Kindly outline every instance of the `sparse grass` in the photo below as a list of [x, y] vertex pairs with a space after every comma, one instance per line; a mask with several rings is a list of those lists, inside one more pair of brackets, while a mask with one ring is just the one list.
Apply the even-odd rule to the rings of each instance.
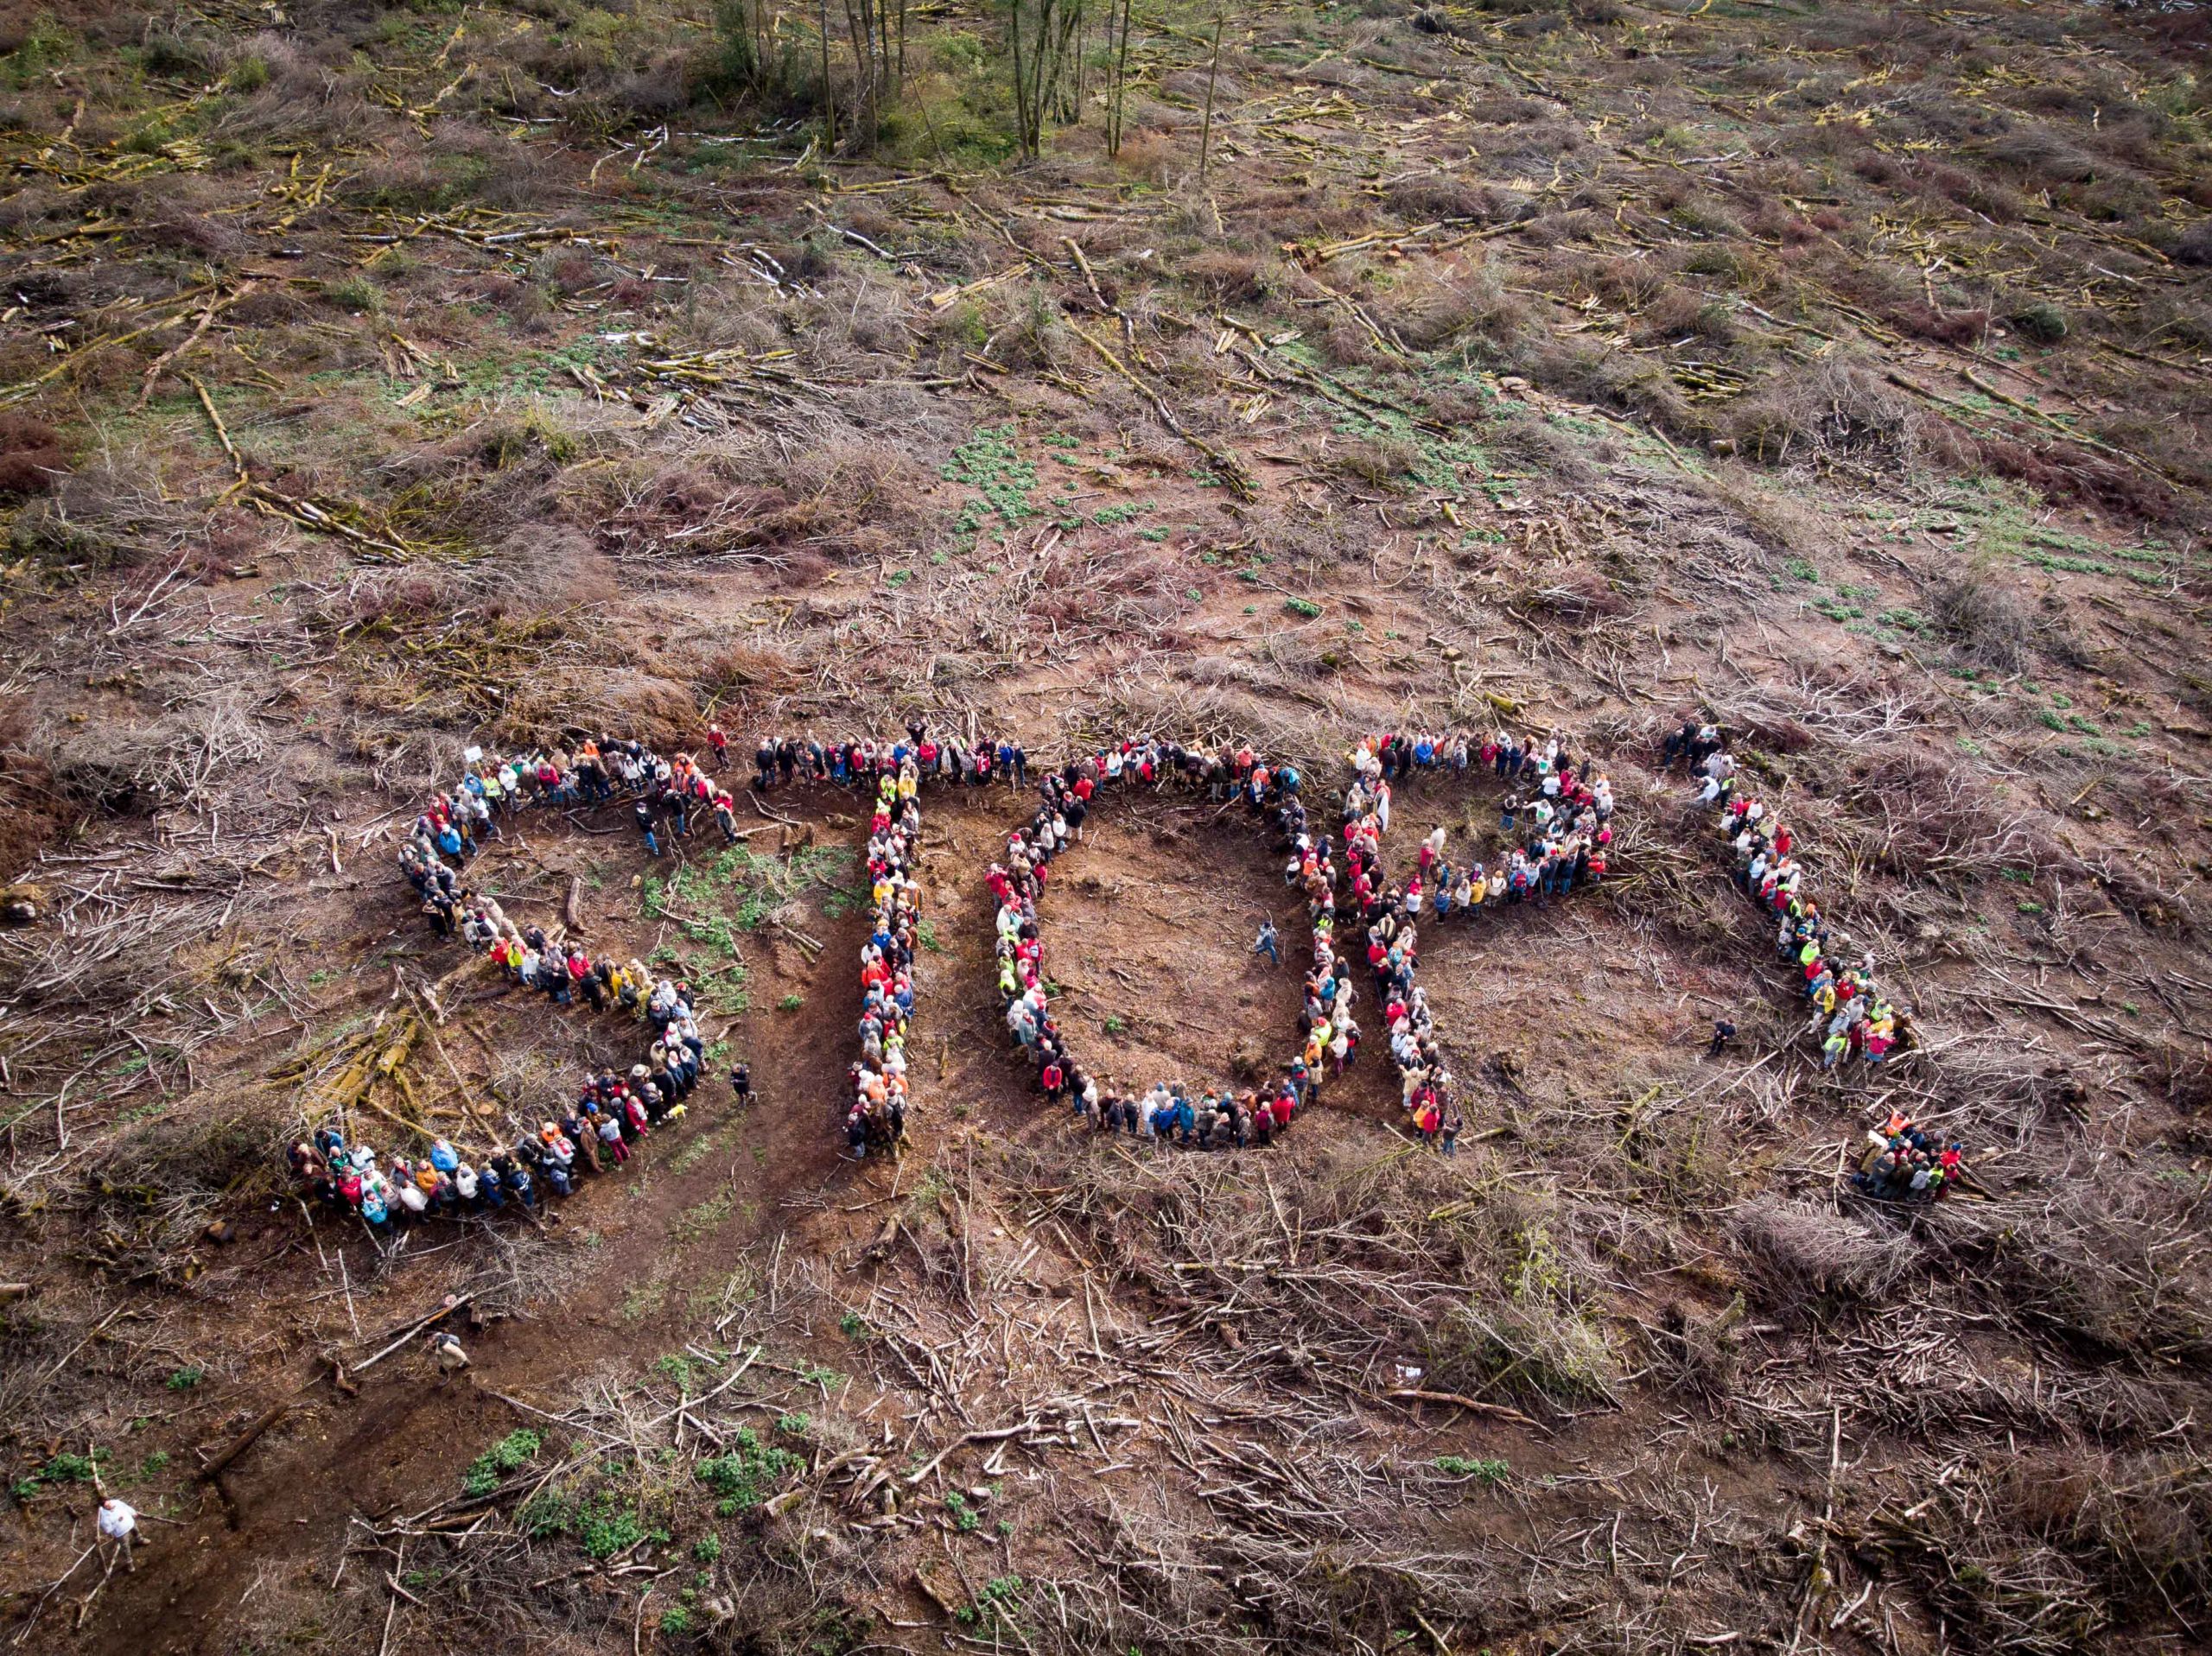
[[1014, 427], [980, 427], [969, 440], [959, 447], [941, 473], [946, 479], [976, 490], [976, 497], [954, 522], [955, 534], [979, 539], [994, 521], [1003, 530], [1018, 528], [1038, 513], [1030, 498], [1039, 481], [1037, 462], [1021, 456], [1016, 445]]
[[730, 1129], [724, 1127], [713, 1132], [698, 1133], [657, 1164], [671, 1176], [686, 1173], [708, 1158], [728, 1148]]
[[324, 295], [328, 303], [338, 309], [364, 315], [381, 315], [385, 307], [384, 295], [381, 289], [365, 277], [357, 276], [340, 279], [325, 288]]
[[1013, 1615], [1020, 1608], [1026, 1583], [1021, 1577], [1010, 1575], [989, 1579], [979, 1589], [970, 1603], [955, 1608], [954, 1618], [964, 1626], [980, 1628], [1016, 1630]]
[[17, 1501], [26, 1500], [41, 1486], [56, 1486], [92, 1483], [99, 1474], [99, 1468], [112, 1458], [111, 1450], [97, 1446], [85, 1455], [66, 1450], [51, 1455], [32, 1475], [17, 1479], [10, 1488]]
[[669, 1232], [671, 1241], [679, 1248], [690, 1248], [721, 1228], [728, 1221], [735, 1206], [735, 1193], [726, 1190], [683, 1209], [670, 1222]]
[[741, 935], [759, 931], [778, 910], [809, 888], [827, 888], [830, 900], [850, 901], [836, 886], [853, 865], [853, 852], [842, 847], [810, 847], [788, 859], [752, 852], [742, 845], [722, 848], [709, 860], [686, 864], [673, 878], [652, 873], [645, 881], [645, 908], [650, 917], [674, 921], [688, 938], [717, 950], [730, 965], [721, 968], [721, 993], [741, 996], [747, 975], [743, 968]]

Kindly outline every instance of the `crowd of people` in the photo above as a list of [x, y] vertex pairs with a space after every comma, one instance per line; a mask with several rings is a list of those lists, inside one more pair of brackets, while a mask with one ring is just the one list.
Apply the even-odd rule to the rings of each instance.
[[[1729, 750], [1719, 727], [1688, 716], [1663, 740], [1663, 766], [1688, 769], [1698, 790], [1698, 799], [1716, 812], [1719, 834], [1730, 855], [1733, 884], [1775, 920], [1777, 957], [1795, 970], [1809, 1011], [1807, 1034], [1819, 1042], [1821, 1068], [1828, 1072], [1862, 1063], [1872, 1074], [1914, 1039], [1910, 1006], [1892, 1000], [1879, 984], [1872, 953], [1852, 951], [1828, 923], [1806, 885], [1793, 833], [1780, 814], [1760, 799]], [[1869, 1194], [1896, 1199], [1933, 1200], [1962, 1174], [1962, 1145], [1935, 1145], [1906, 1118], [1897, 1115], [1885, 1130], [1869, 1129], [1875, 1144], [1854, 1181]]]
[[755, 751], [756, 787], [764, 795], [777, 785], [810, 781], [840, 785], [871, 782], [888, 760], [894, 770], [911, 758], [920, 777], [941, 779], [964, 785], [981, 786], [997, 779], [1014, 788], [1027, 786], [1028, 757], [1019, 740], [980, 739], [970, 744], [938, 740], [921, 720], [912, 720], [906, 743], [853, 742], [825, 744], [812, 737], [763, 738]]
[[628, 1161], [633, 1146], [666, 1122], [687, 1114], [684, 1100], [700, 1082], [702, 1059], [695, 1035], [679, 1035], [672, 1022], [653, 1043], [653, 1069], [636, 1063], [625, 1079], [610, 1069], [586, 1077], [575, 1100], [532, 1133], [522, 1132], [511, 1148], [496, 1148], [467, 1160], [446, 1138], [436, 1138], [413, 1161], [396, 1155], [382, 1166], [378, 1149], [365, 1140], [349, 1140], [341, 1125], [327, 1123], [289, 1151], [290, 1168], [303, 1190], [327, 1205], [355, 1213], [379, 1236], [429, 1220], [498, 1213], [511, 1205], [531, 1210], [572, 1194], [582, 1178], [619, 1167]]
[[1854, 1186], [1871, 1196], [1891, 1201], [1936, 1201], [1964, 1174], [1962, 1143], [1933, 1138], [1907, 1114], [1894, 1111], [1884, 1123], [1867, 1130], [1868, 1148], [1862, 1154], [1858, 1171], [1852, 1176]]
[[[465, 1152], [441, 1137], [416, 1156], [385, 1156], [340, 1123], [327, 1123], [290, 1149], [291, 1169], [302, 1188], [327, 1203], [355, 1212], [378, 1234], [425, 1221], [535, 1208], [571, 1194], [583, 1178], [622, 1167], [639, 1144], [670, 1120], [682, 1117], [704, 1073], [706, 1047], [686, 982], [652, 973], [640, 959], [593, 955], [578, 941], [511, 919], [497, 898], [467, 880], [468, 863], [520, 810], [585, 807], [629, 799], [650, 852], [660, 855], [662, 835], [688, 836], [696, 816], [714, 812], [727, 840], [735, 838], [728, 796], [688, 752], [663, 757], [639, 742], [585, 739], [572, 751], [543, 750], [506, 759], [469, 749], [458, 782], [425, 802], [397, 858], [435, 935], [464, 941], [512, 984], [563, 1006], [581, 998], [595, 1012], [615, 1011], [638, 1018], [647, 1029], [645, 1053], [622, 1075], [611, 1069], [584, 1075], [573, 1101], [510, 1145]], [[734, 1094], [750, 1099], [750, 1069], [740, 1063], [729, 1073]], [[727, 739], [714, 726], [708, 742], [719, 755]]]
[[[1357, 924], [1409, 1123], [1425, 1143], [1449, 1155], [1464, 1125], [1415, 971], [1422, 918], [1467, 920], [1486, 907], [1547, 900], [1604, 878], [1614, 803], [1610, 781], [1586, 759], [1578, 766], [1556, 733], [1541, 741], [1498, 732], [1486, 740], [1424, 733], [1364, 738], [1350, 754], [1354, 774], [1335, 824], [1317, 833], [1309, 819], [1298, 770], [1237, 746], [1206, 752], [1144, 738], [1109, 744], [1042, 775], [1038, 808], [987, 876], [996, 901], [998, 986], [1010, 1037], [1032, 1063], [1038, 1089], [1103, 1131], [1120, 1131], [1208, 1148], [1267, 1144], [1357, 1059], [1362, 1039], [1353, 960], [1339, 942], [1340, 904]], [[1294, 1052], [1281, 1079], [1268, 1088], [1198, 1092], [1167, 1079], [1128, 1094], [1086, 1074], [1071, 1055], [1050, 1006], [1036, 908], [1053, 857], [1080, 838], [1101, 790], [1172, 783], [1241, 803], [1252, 815], [1273, 822], [1287, 884], [1305, 898], [1313, 940]], [[1500, 831], [1513, 837], [1490, 868], [1476, 857], [1454, 866], [1443, 827], [1427, 834], [1403, 882], [1384, 875], [1379, 842], [1389, 827], [1394, 789], [1418, 772], [1465, 773], [1478, 765], [1508, 784]], [[1253, 946], [1280, 963], [1280, 936], [1269, 920]]]
[[[640, 959], [594, 955], [580, 940], [511, 919], [496, 897], [469, 881], [468, 865], [518, 811], [586, 808], [627, 800], [648, 853], [658, 857], [713, 820], [726, 844], [738, 840], [731, 795], [713, 776], [728, 759], [728, 736], [710, 725], [704, 754], [658, 754], [639, 741], [602, 739], [505, 758], [468, 749], [458, 782], [425, 801], [397, 856], [435, 935], [466, 942], [512, 984], [565, 1006], [581, 998], [594, 1011], [635, 1015], [648, 1029], [646, 1053], [624, 1074], [586, 1075], [573, 1102], [512, 1145], [465, 1152], [441, 1137], [418, 1155], [385, 1157], [334, 1121], [293, 1145], [289, 1162], [302, 1188], [320, 1200], [356, 1213], [379, 1234], [423, 1220], [533, 1208], [570, 1194], [582, 1178], [620, 1167], [655, 1129], [682, 1114], [703, 1075], [707, 1051], [685, 981], [652, 972]], [[895, 1146], [903, 1135], [906, 1104], [904, 1050], [913, 1001], [912, 963], [919, 913], [918, 787], [922, 774], [940, 772], [945, 758], [916, 723], [904, 742], [762, 741], [761, 786], [809, 777], [869, 790], [874, 800], [868, 853], [875, 923], [861, 952], [861, 1051], [844, 1119], [855, 1148]], [[740, 1061], [728, 1075], [734, 1098], [743, 1105], [753, 1095], [749, 1066]]]
[[[1382, 905], [1417, 921], [1425, 910], [1439, 920], [1477, 917], [1485, 909], [1529, 902], [1538, 904], [1605, 879], [1615, 803], [1610, 780], [1586, 758], [1577, 765], [1557, 732], [1542, 739], [1499, 731], [1476, 745], [1463, 738], [1409, 739], [1389, 735], [1360, 743], [1349, 757], [1364, 784], [1379, 829], [1388, 830], [1393, 786], [1414, 774], [1446, 768], [1465, 773], [1469, 759], [1507, 784], [1498, 825], [1506, 844], [1487, 868], [1479, 856], [1457, 866], [1448, 859], [1446, 829], [1434, 827], [1418, 848], [1415, 866], [1402, 882], [1382, 891]], [[1382, 876], [1375, 868], [1356, 870], [1352, 896], [1363, 905]]]
[[[925, 769], [936, 775], [944, 755], [919, 720], [909, 724], [907, 741], [871, 756], [862, 746], [834, 751], [824, 781], [852, 781], [875, 790], [866, 857], [874, 923], [861, 953], [861, 1058], [852, 1065], [843, 1125], [849, 1149], [856, 1159], [871, 1152], [896, 1153], [903, 1145], [908, 1101], [906, 1048], [914, 1003], [912, 969], [920, 917], [919, 853], [921, 831], [918, 792]], [[796, 770], [785, 771], [780, 758], [792, 746], [761, 743], [761, 786], [773, 784], [766, 759], [774, 746], [779, 771], [790, 781]], [[825, 763], [817, 749], [813, 757], [817, 766]]]
[[[1556, 730], [1542, 739], [1499, 730], [1481, 739], [1389, 734], [1360, 741], [1348, 755], [1355, 775], [1344, 799], [1342, 827], [1351, 904], [1363, 930], [1366, 954], [1408, 1123], [1425, 1143], [1451, 1155], [1464, 1123], [1417, 973], [1420, 924], [1425, 910], [1440, 923], [1472, 920], [1487, 907], [1544, 903], [1605, 879], [1615, 806], [1611, 781], [1587, 757], [1578, 763]], [[1448, 834], [1439, 825], [1421, 841], [1413, 868], [1402, 883], [1391, 881], [1382, 871], [1380, 842], [1389, 824], [1395, 788], [1416, 774], [1443, 769], [1464, 775], [1471, 764], [1495, 774], [1507, 787], [1498, 824], [1507, 848], [1487, 870], [1478, 858], [1456, 869], [1448, 858]], [[1324, 1041], [1340, 1073], [1356, 1049], [1359, 1032], [1348, 1014], [1349, 970], [1338, 961], [1335, 994], [1326, 980], [1308, 981], [1306, 1054], [1310, 1063]], [[1329, 847], [1324, 840], [1319, 857], [1285, 872], [1306, 890], [1310, 906], [1334, 917], [1323, 903]]]
[[[1038, 1091], [1093, 1127], [1205, 1149], [1268, 1145], [1357, 1060], [1363, 1040], [1353, 955], [1361, 951], [1409, 1126], [1430, 1146], [1451, 1154], [1464, 1123], [1417, 974], [1421, 927], [1475, 919], [1485, 908], [1543, 904], [1605, 878], [1615, 801], [1609, 779], [1554, 733], [1541, 739], [1499, 731], [1484, 739], [1425, 733], [1364, 737], [1348, 754], [1352, 772], [1334, 823], [1310, 822], [1299, 769], [1237, 745], [1206, 751], [1149, 737], [1111, 742], [1038, 774], [1038, 805], [987, 875], [996, 908], [998, 987], [1010, 1037], [1031, 1063]], [[504, 759], [470, 748], [456, 784], [426, 801], [398, 854], [433, 931], [467, 942], [518, 987], [637, 1017], [650, 1028], [646, 1055], [628, 1071], [586, 1076], [574, 1103], [514, 1144], [467, 1158], [442, 1139], [415, 1159], [380, 1157], [332, 1124], [295, 1145], [290, 1158], [302, 1185], [381, 1228], [430, 1216], [489, 1212], [567, 1195], [581, 1178], [624, 1164], [637, 1144], [683, 1108], [703, 1074], [705, 1047], [685, 984], [532, 923], [519, 926], [466, 875], [471, 860], [517, 811], [628, 802], [652, 855], [714, 821], [726, 842], [737, 839], [731, 795], [714, 777], [728, 758], [727, 736], [711, 726], [702, 758], [609, 738]], [[1163, 1079], [1135, 1090], [1089, 1073], [1072, 1053], [1051, 1007], [1037, 910], [1053, 859], [1077, 842], [1104, 792], [1173, 786], [1234, 803], [1273, 828], [1287, 885], [1304, 898], [1313, 940], [1294, 1050], [1279, 1081], [1240, 1091]], [[755, 748], [755, 787], [763, 792], [809, 782], [864, 790], [872, 799], [866, 858], [874, 924], [860, 951], [860, 1050], [840, 1111], [847, 1148], [856, 1158], [899, 1149], [908, 1113], [907, 1055], [921, 908], [919, 793], [925, 780], [1024, 788], [1032, 778], [1028, 755], [1015, 740], [939, 741], [917, 720], [901, 739], [825, 744], [811, 738], [764, 738]], [[1871, 955], [1849, 960], [1805, 886], [1789, 827], [1750, 790], [1715, 726], [1687, 720], [1664, 740], [1663, 764], [1689, 769], [1732, 854], [1734, 883], [1776, 917], [1777, 950], [1800, 971], [1824, 1068], [1881, 1063], [1911, 1038], [1910, 1009], [1894, 1005], [1878, 986]], [[1454, 859], [1443, 826], [1425, 834], [1401, 879], [1385, 873], [1382, 852], [1396, 790], [1416, 774], [1491, 771], [1506, 789], [1498, 819], [1503, 852]], [[1891, 1196], [1938, 1194], [1959, 1172], [1958, 1152], [1892, 1130], [1859, 1171], [1861, 1188]], [[1280, 962], [1281, 940], [1270, 921], [1253, 947]], [[749, 1098], [750, 1074], [737, 1065], [732, 1088]]]
[[[472, 748], [458, 785], [432, 796], [416, 821], [402, 861], [412, 879], [416, 867], [443, 860], [461, 866], [486, 844], [502, 836], [502, 821], [517, 810], [535, 807], [562, 809], [597, 805], [626, 796], [649, 853], [661, 856], [664, 840], [687, 838], [694, 818], [712, 815], [728, 844], [737, 838], [733, 797], [688, 753], [663, 758], [639, 741], [585, 739], [572, 751], [542, 748], [531, 755], [501, 759]], [[449, 885], [423, 888], [432, 924], [444, 935], [453, 935], [460, 912]], [[718, 726], [709, 728], [709, 746], [719, 760], [727, 752], [727, 738]]]
[[1009, 1036], [1031, 1064], [1037, 1088], [1050, 1103], [1069, 1103], [1077, 1117], [1098, 1130], [1205, 1149], [1265, 1145], [1286, 1131], [1298, 1110], [1312, 1101], [1319, 1080], [1312, 1066], [1295, 1063], [1282, 1080], [1267, 1089], [1200, 1089], [1196, 1097], [1183, 1081], [1160, 1081], [1141, 1093], [1125, 1094], [1109, 1079], [1103, 1083], [1078, 1066], [1051, 1010], [1037, 910], [1052, 859], [1084, 837], [1085, 824], [1103, 790], [1204, 787], [1214, 800], [1239, 799], [1255, 816], [1271, 817], [1286, 846], [1305, 840], [1306, 822], [1296, 767], [1271, 763], [1246, 747], [1211, 753], [1145, 737], [1108, 744], [1040, 775], [1039, 804], [1027, 824], [1009, 833], [1004, 861], [991, 864], [985, 879], [996, 900], [997, 982]]

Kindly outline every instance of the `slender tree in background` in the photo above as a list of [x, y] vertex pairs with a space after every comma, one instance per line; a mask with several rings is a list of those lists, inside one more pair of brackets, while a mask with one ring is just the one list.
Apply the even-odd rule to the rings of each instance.
[[1109, 156], [1118, 155], [1122, 143], [1133, 9], [1133, 0], [1118, 0], [1118, 14], [1115, 0], [1108, 0], [1106, 15], [1109, 75], [1106, 104], [1106, 145]]
[[1199, 174], [1201, 184], [1206, 181], [1210, 158], [1210, 143], [1222, 36], [1225, 20], [1225, 5], [1217, 9], [1211, 48], [1202, 128]]
[[757, 92], [762, 86], [768, 59], [767, 21], [761, 0], [719, 0], [715, 11], [717, 37], [721, 47], [721, 73], [726, 84]]
[[1008, 37], [1015, 97], [1018, 143], [1023, 155], [1033, 158], [1039, 153], [1046, 120], [1064, 113], [1065, 72], [1071, 51], [1080, 37], [1072, 26], [1080, 22], [1082, 0], [1009, 0]]
[[1042, 0], [1009, 0], [1008, 22], [1008, 44], [1011, 59], [1013, 86], [1016, 106], [1017, 143], [1025, 155], [1033, 153], [1031, 138], [1032, 129], [1027, 99], [1027, 76], [1024, 52], [1025, 10], [1045, 2]]
[[1065, 124], [1080, 121], [1081, 111], [1083, 26], [1085, 16], [1084, 0], [1062, 0], [1061, 18], [1055, 55], [1058, 67], [1054, 112], [1056, 118]]
[[[889, 0], [842, 0], [855, 65], [855, 141], [863, 149], [873, 149], [880, 138], [883, 105], [897, 98], [900, 79], [892, 35], [892, 7]], [[899, 0], [901, 46], [903, 48], [904, 0]]]
[[835, 98], [830, 75], [830, 39], [828, 0], [819, 0], [820, 65], [822, 94], [825, 128], [824, 152], [834, 150], [836, 139]]

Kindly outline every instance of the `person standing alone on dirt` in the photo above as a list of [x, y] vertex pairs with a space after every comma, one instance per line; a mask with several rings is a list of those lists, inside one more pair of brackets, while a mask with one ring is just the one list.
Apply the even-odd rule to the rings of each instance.
[[1254, 954], [1264, 953], [1279, 967], [1281, 963], [1277, 930], [1271, 918], [1263, 920], [1252, 949]]
[[101, 1501], [97, 1512], [98, 1531], [103, 1541], [114, 1543], [127, 1571], [136, 1572], [131, 1545], [137, 1526], [137, 1511], [118, 1497], [110, 1496]]

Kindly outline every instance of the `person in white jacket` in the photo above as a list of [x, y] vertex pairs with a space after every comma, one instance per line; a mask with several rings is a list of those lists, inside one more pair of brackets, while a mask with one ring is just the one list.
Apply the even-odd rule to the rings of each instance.
[[[97, 1511], [98, 1531], [103, 1541], [114, 1544], [127, 1570], [135, 1571], [135, 1561], [132, 1556], [131, 1541], [136, 1533], [137, 1515], [135, 1509], [118, 1497], [110, 1496], [102, 1501]], [[111, 1569], [114, 1563], [111, 1559], [107, 1566]]]

